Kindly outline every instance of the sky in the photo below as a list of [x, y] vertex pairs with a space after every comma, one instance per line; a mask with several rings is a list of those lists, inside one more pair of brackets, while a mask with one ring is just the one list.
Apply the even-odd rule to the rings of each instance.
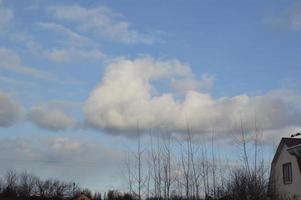
[[[241, 121], [247, 133], [252, 133], [255, 123], [261, 131], [263, 144], [269, 148], [279, 142], [281, 138], [301, 130], [301, 55], [301, 4], [297, 1], [214, 1], [210, 0], [172, 1], [143, 1], [133, 0], [117, 1], [67, 0], [63, 1], [31, 0], [27, 1], [7, 0], [0, 0], [0, 175], [9, 169], [24, 170], [37, 173], [41, 177], [58, 177], [62, 179], [78, 181], [84, 186], [97, 190], [123, 186], [122, 165], [126, 149], [135, 147], [137, 136], [137, 129], [144, 135], [150, 131], [171, 134], [180, 139], [187, 131], [188, 126], [197, 142], [205, 141], [214, 129], [216, 141], [226, 144], [224, 152], [233, 153], [231, 139], [239, 135]], [[267, 151], [265, 156], [272, 157], [272, 151]]]

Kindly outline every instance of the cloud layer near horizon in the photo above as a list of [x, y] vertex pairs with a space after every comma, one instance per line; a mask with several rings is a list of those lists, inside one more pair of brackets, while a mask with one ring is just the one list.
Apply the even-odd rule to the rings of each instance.
[[144, 57], [132, 60], [124, 58], [118, 59], [109, 64], [102, 79], [98, 85], [94, 88], [85, 104], [84, 109], [87, 124], [97, 129], [104, 129], [110, 131], [128, 134], [135, 133], [138, 125], [140, 129], [144, 130], [159, 129], [166, 129], [177, 132], [186, 132], [188, 125], [193, 132], [201, 134], [211, 132], [213, 127], [217, 132], [224, 133], [237, 133], [240, 129], [240, 120], [242, 119], [246, 129], [253, 128], [255, 120], [258, 127], [263, 130], [273, 130], [281, 128], [300, 125], [301, 117], [301, 112], [300, 108], [301, 96], [291, 91], [279, 90], [272, 91], [260, 96], [251, 96], [244, 94], [231, 97], [220, 97], [215, 99], [208, 93], [195, 90], [187, 90], [183, 98], [176, 98], [174, 94], [169, 92], [165, 92], [161, 93], [157, 91], [153, 82], [159, 80], [173, 80], [178, 78], [193, 79], [189, 66], [182, 63], [176, 60], [156, 60], [150, 57]]
[[116, 149], [112, 149], [100, 142], [87, 139], [79, 139], [67, 137], [31, 137], [1, 138], [0, 141], [0, 157], [1, 161], [0, 172], [1, 175], [5, 174], [8, 170], [14, 169], [20, 172], [24, 170], [35, 174], [42, 177], [61, 178], [59, 179], [65, 180], [79, 182], [83, 185], [95, 189], [101, 189], [100, 184], [105, 188], [110, 182], [114, 182], [118, 183], [119, 169], [122, 163], [123, 154], [124, 153]]

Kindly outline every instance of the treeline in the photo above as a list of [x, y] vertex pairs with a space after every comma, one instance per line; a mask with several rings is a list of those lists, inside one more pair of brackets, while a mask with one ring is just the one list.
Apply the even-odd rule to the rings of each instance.
[[[69, 200], [73, 199], [81, 194], [84, 194], [92, 200], [100, 200], [115, 197], [117, 193], [114, 191], [109, 191], [102, 196], [102, 194], [97, 192], [93, 193], [88, 189], [79, 187], [78, 183], [72, 182], [66, 182], [56, 179], [52, 179], [52, 178], [44, 180], [33, 174], [25, 172], [18, 173], [14, 171], [9, 171], [2, 177], [0, 177], [0, 199], [3, 200]], [[121, 193], [118, 193], [119, 198], [122, 196]], [[132, 200], [126, 197], [127, 200]]]
[[137, 148], [129, 148], [128, 156], [125, 162], [124, 172], [128, 187], [128, 191], [139, 200], [143, 199], [184, 200], [198, 200], [202, 199], [227, 200], [275, 200], [292, 199], [279, 194], [269, 187], [269, 175], [270, 163], [265, 161], [261, 139], [262, 135], [255, 123], [254, 132], [246, 132], [241, 121], [241, 135], [233, 139], [232, 144], [236, 149], [236, 162], [225, 157], [225, 153], [220, 154], [217, 149], [223, 150], [223, 147], [219, 147], [215, 140], [213, 129], [211, 140], [207, 138], [206, 143], [196, 139], [194, 135], [187, 126], [187, 134], [181, 138], [172, 137], [170, 134], [152, 134], [147, 138], [147, 142], [142, 142], [138, 127]]
[[[114, 190], [110, 190], [102, 194], [98, 192], [94, 193], [91, 190], [82, 188], [77, 184], [73, 182], [66, 182], [55, 179], [47, 179], [43, 180], [35, 175], [26, 172], [18, 173], [14, 171], [8, 171], [4, 176], [0, 178], [0, 199], [3, 200], [69, 200], [74, 199], [80, 195], [83, 194], [93, 200], [139, 200], [138, 194], [134, 192], [130, 193], [125, 193]], [[266, 200], [271, 199], [276, 200], [289, 199], [291, 198], [280, 198], [272, 194], [268, 195], [268, 186], [267, 181], [263, 177], [257, 176], [253, 173], [248, 175], [245, 170], [240, 170], [233, 172], [225, 187], [218, 186], [216, 191], [221, 197], [216, 197], [206, 196], [205, 199], [208, 200], [218, 199], [223, 200]], [[187, 200], [186, 196], [180, 196], [174, 190], [168, 199], [171, 200]], [[145, 198], [148, 200], [167, 200], [163, 197], [150, 196]], [[187, 199], [196, 200], [198, 199], [194, 197], [190, 197]]]
[[81, 188], [78, 183], [72, 182], [67, 182], [56, 179], [50, 178], [46, 179], [42, 179], [34, 174], [26, 172], [17, 173], [16, 171], [11, 170], [1, 177], [0, 178], [0, 199], [3, 200], [71, 200], [83, 194], [92, 200], [137, 200], [133, 194], [127, 193], [123, 193], [116, 190], [110, 190], [102, 194], [99, 192], [93, 192], [89, 189], [85, 188]]
[[150, 137], [147, 143], [142, 143], [139, 134], [137, 138], [137, 148], [129, 148], [128, 155], [125, 159], [125, 164], [123, 170], [123, 174], [128, 187], [126, 193], [113, 190], [103, 193], [93, 193], [88, 189], [81, 188], [77, 183], [69, 182], [65, 182], [55, 179], [42, 179], [34, 175], [24, 172], [18, 174], [13, 171], [7, 172], [0, 180], [0, 199], [14, 200], [16, 199], [37, 200], [41, 199], [46, 200], [67, 200], [72, 199], [80, 194], [84, 194], [92, 200], [198, 200], [204, 199], [209, 200], [286, 200], [294, 199], [280, 195], [269, 187], [269, 167], [264, 160], [259, 131], [256, 127], [254, 133], [251, 138], [249, 134], [247, 139], [242, 125], [241, 137], [235, 142], [239, 156], [239, 162], [232, 163], [227, 159], [216, 151], [217, 145], [214, 140], [213, 133], [210, 143], [205, 143], [195, 142], [193, 136], [188, 128], [186, 138], [176, 139], [167, 134], [163, 136], [156, 135]]

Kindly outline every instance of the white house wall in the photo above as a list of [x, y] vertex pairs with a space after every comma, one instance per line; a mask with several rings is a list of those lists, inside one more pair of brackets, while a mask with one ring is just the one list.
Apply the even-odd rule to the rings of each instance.
[[[301, 176], [298, 164], [296, 157], [291, 155], [287, 152], [287, 148], [289, 148], [285, 145], [284, 145], [280, 153], [275, 166], [276, 184], [276, 186], [279, 192], [283, 194], [292, 195], [299, 195], [300, 198], [301, 196]], [[293, 180], [291, 184], [284, 184], [283, 181], [283, 169], [282, 165], [289, 162], [291, 162], [292, 166], [292, 178]]]

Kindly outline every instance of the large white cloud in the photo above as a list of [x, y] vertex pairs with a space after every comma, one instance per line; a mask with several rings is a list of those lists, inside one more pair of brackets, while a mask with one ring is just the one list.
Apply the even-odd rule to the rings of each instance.
[[0, 127], [8, 127], [12, 125], [18, 120], [21, 115], [21, 108], [14, 100], [4, 93], [0, 91]]
[[189, 66], [174, 60], [159, 61], [149, 57], [145, 57], [132, 60], [128, 59], [118, 59], [109, 64], [105, 73], [101, 81], [91, 93], [85, 104], [84, 109], [87, 124], [95, 128], [128, 133], [135, 133], [138, 124], [140, 129], [146, 130], [151, 129], [167, 128], [172, 131], [181, 132], [185, 132], [188, 125], [192, 131], [196, 133], [206, 133], [211, 132], [213, 128], [219, 133], [239, 132], [240, 128], [240, 119], [242, 119], [245, 129], [249, 129], [254, 128], [255, 118], [258, 127], [264, 130], [271, 130], [300, 124], [301, 120], [301, 95], [288, 91], [272, 91], [260, 96], [249, 96], [245, 94], [232, 97], [228, 97], [212, 98], [210, 94], [201, 92], [194, 90], [188, 90], [182, 99], [175, 98], [172, 93], [158, 93], [153, 83], [155, 80], [162, 79], [172, 80], [192, 77]]

